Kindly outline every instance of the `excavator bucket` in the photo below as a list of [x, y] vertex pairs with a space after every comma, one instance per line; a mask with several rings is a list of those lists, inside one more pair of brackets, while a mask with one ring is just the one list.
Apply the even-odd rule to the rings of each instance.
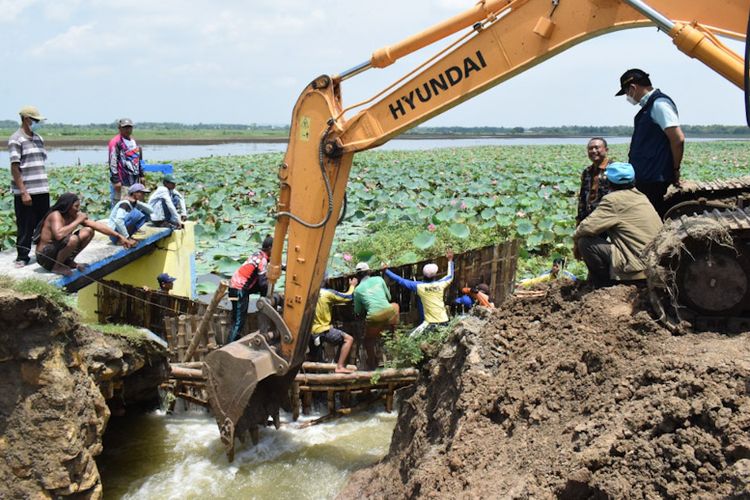
[[261, 331], [253, 333], [208, 354], [205, 359], [203, 371], [207, 381], [208, 402], [219, 427], [222, 441], [226, 449], [229, 460], [233, 461], [235, 436], [244, 439], [245, 432], [250, 432], [253, 441], [257, 441], [258, 427], [266, 424], [270, 415], [275, 423], [278, 427], [278, 413], [280, 407], [289, 407], [287, 399], [288, 379], [295, 376], [289, 373], [289, 363], [278, 355], [275, 348], [268, 344], [267, 338], [272, 337], [267, 319], [274, 325], [276, 331], [288, 334], [285, 324], [272, 303], [263, 297], [258, 302], [258, 309], [266, 321], [262, 321]]
[[[261, 382], [270, 377], [275, 379], [284, 378], [289, 365], [272, 350], [261, 333], [256, 332], [210, 353], [205, 359], [203, 370], [207, 380], [208, 401], [220, 430], [221, 439], [226, 449], [229, 460], [233, 460], [235, 436], [244, 439], [244, 433], [249, 430], [255, 442], [257, 434], [257, 427], [265, 425], [270, 415], [277, 424], [279, 406], [286, 406], [283, 391], [267, 390], [267, 386], [278, 385], [276, 381]], [[259, 384], [265, 389], [260, 391]]]

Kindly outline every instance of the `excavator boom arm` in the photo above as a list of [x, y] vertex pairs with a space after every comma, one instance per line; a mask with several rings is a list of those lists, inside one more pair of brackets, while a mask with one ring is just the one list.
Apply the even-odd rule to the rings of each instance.
[[[284, 393], [305, 356], [318, 294], [342, 205], [354, 153], [380, 145], [413, 127], [587, 39], [616, 30], [656, 24], [673, 38], [679, 49], [701, 60], [742, 88], [744, 61], [717, 41], [716, 33], [744, 40], [750, 0], [651, 0], [647, 5], [640, 0], [481, 0], [471, 9], [406, 40], [375, 52], [369, 61], [335, 77], [319, 76], [303, 90], [293, 110], [288, 149], [279, 170], [280, 189], [275, 237], [268, 272], [270, 294], [281, 275], [283, 249], [286, 241], [286, 273], [282, 319], [266, 304], [260, 309], [268, 311], [276, 325], [284, 321], [275, 338], [250, 336], [210, 354], [206, 360], [210, 403], [231, 456], [235, 434], [255, 430], [271, 416], [278, 422], [278, 410], [286, 397]], [[343, 81], [372, 67], [384, 67], [403, 56], [469, 27], [473, 28], [450, 47], [387, 90], [372, 105], [346, 120], [340, 92]]]

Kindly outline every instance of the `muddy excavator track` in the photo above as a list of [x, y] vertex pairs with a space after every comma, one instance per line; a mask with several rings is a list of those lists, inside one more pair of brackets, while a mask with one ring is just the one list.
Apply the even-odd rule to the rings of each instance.
[[735, 331], [750, 328], [750, 208], [736, 208], [722, 209], [714, 208], [695, 215], [683, 215], [675, 219], [667, 220], [662, 231], [646, 252], [648, 282], [652, 304], [667, 325], [677, 328], [682, 321], [687, 321], [696, 329], [721, 329], [718, 331]]
[[684, 181], [679, 188], [671, 187], [665, 197], [665, 202], [668, 208], [664, 219], [675, 219], [685, 215], [692, 215], [701, 214], [709, 210], [717, 209], [721, 210], [750, 207], [750, 176], [727, 179], [708, 182]]

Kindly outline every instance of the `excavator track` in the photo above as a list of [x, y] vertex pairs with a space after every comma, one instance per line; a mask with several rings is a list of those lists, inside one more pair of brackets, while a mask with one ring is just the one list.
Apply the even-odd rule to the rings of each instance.
[[708, 210], [750, 207], [750, 176], [720, 180], [708, 182], [684, 181], [679, 188], [671, 187], [665, 197], [665, 202], [668, 208], [664, 219], [674, 219], [686, 215], [694, 215], [703, 213]]
[[714, 208], [695, 215], [683, 215], [678, 218], [666, 221], [663, 230], [646, 251], [648, 284], [652, 303], [663, 322], [677, 328], [681, 322], [686, 321], [696, 329], [705, 330], [721, 328], [727, 330], [742, 330], [750, 327], [750, 208], [731, 208], [722, 210]]

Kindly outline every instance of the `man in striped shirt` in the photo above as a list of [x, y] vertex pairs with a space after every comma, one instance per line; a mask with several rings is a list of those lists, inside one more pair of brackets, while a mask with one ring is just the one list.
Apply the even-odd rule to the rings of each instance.
[[32, 236], [37, 225], [43, 219], [50, 207], [49, 187], [45, 164], [47, 156], [42, 137], [35, 132], [45, 119], [35, 106], [25, 106], [19, 112], [22, 126], [9, 138], [8, 147], [12, 178], [11, 183], [11, 190], [13, 194], [17, 228], [17, 258], [15, 262], [16, 267], [22, 267], [28, 264]]

